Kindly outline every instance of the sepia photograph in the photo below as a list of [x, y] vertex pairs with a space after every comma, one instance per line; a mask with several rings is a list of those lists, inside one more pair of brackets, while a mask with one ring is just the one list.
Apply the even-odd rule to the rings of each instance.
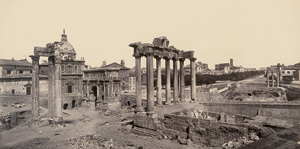
[[148, 1], [144, 0], [89, 0], [85, 1], [75, 0], [0, 0], [0, 149], [300, 149], [300, 0], [161, 0]]

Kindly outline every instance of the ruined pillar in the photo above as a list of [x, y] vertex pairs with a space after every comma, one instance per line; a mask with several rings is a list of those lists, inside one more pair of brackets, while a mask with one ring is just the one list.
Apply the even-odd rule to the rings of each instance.
[[136, 97], [136, 107], [135, 112], [139, 112], [143, 111], [142, 104], [142, 96], [141, 89], [142, 91], [141, 76], [141, 56], [137, 55], [134, 55], [135, 59], [135, 66], [136, 82], [136, 86], [135, 90], [136, 89], [135, 93]]
[[55, 71], [54, 69], [55, 73], [55, 78], [54, 82], [55, 86], [55, 115], [58, 116], [62, 116], [62, 101], [61, 94], [62, 96], [61, 89], [62, 88], [61, 81], [61, 57], [59, 56], [55, 56], [55, 61], [54, 65]]
[[191, 72], [190, 70], [191, 75], [190, 73], [191, 77], [191, 90], [190, 88], [191, 92], [191, 99], [196, 99], [196, 82], [195, 67], [195, 62], [196, 58], [190, 58], [190, 66]]
[[180, 59], [180, 101], [184, 101], [185, 99], [185, 79], [184, 64], [184, 60], [186, 59]]
[[280, 81], [280, 71], [278, 71], [277, 76], [277, 87], [279, 87]]
[[269, 87], [269, 71], [267, 70], [266, 74], [267, 72], [267, 87]]
[[90, 91], [89, 87], [90, 83], [88, 79], [87, 81], [86, 88], [86, 93], [88, 100], [90, 96]]
[[272, 74], [272, 87], [274, 87], [274, 73], [272, 72], [271, 76]]
[[150, 52], [149, 54], [147, 54], [146, 58], [147, 58], [146, 62], [147, 78], [147, 112], [149, 113], [153, 113], [154, 111], [154, 88], [153, 71], [153, 56]]
[[38, 117], [40, 115], [39, 106], [39, 56], [31, 56], [32, 60], [33, 67], [32, 72], [32, 116], [34, 117]]
[[54, 79], [55, 81], [54, 69], [54, 65], [55, 61], [54, 56], [52, 56], [48, 58], [48, 63], [49, 67], [48, 72], [49, 70], [48, 75], [48, 115], [52, 115], [55, 114], [54, 112], [55, 106], [55, 102], [54, 104], [55, 100], [54, 101], [55, 97], [55, 83]]
[[179, 102], [178, 99], [178, 73], [177, 64], [178, 58], [174, 58], [173, 61], [173, 99], [174, 103], [178, 103]]
[[166, 76], [166, 88], [165, 92], [166, 100], [166, 104], [170, 104], [171, 102], [171, 87], [170, 83], [171, 85], [170, 80], [170, 58], [166, 58], [165, 60], [165, 64], [166, 68], [165, 66]]
[[100, 84], [97, 80], [97, 92], [96, 96], [97, 95], [96, 97], [99, 101], [100, 91]]
[[160, 106], [162, 106], [161, 90], [161, 57], [156, 57], [156, 62], [157, 66], [156, 64], [157, 78], [157, 96], [156, 94], [157, 100], [157, 104]]

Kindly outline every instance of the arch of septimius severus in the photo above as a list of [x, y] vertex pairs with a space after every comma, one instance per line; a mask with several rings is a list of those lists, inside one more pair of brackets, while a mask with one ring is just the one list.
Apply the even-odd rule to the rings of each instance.
[[[158, 105], [162, 105], [161, 88], [161, 60], [163, 59], [165, 60], [166, 80], [166, 104], [171, 104], [171, 92], [170, 61], [173, 61], [173, 76], [174, 81], [173, 96], [173, 102], [176, 103], [180, 100], [184, 100], [185, 98], [184, 68], [184, 63], [185, 59], [190, 59], [191, 87], [190, 91], [191, 95], [191, 99], [196, 99], [196, 85], [195, 66], [195, 62], [194, 51], [185, 51], [177, 49], [173, 46], [169, 46], [169, 40], [165, 37], [160, 37], [153, 40], [153, 44], [137, 42], [133, 43], [132, 42], [129, 46], [134, 48], [135, 65], [136, 83], [136, 112], [143, 111], [141, 103], [142, 98], [141, 91], [142, 87], [141, 82], [141, 59], [143, 56], [146, 57], [146, 63], [147, 85], [147, 113], [153, 113], [154, 107], [154, 98], [153, 61], [154, 57], [156, 60], [157, 82], [157, 94], [156, 96]], [[180, 66], [180, 76], [178, 79], [178, 73], [177, 64], [179, 60]]]

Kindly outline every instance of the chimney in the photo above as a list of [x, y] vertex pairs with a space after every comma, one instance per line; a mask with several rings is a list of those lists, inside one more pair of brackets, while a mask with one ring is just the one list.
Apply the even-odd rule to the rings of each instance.
[[230, 66], [233, 66], [233, 59], [231, 57], [230, 62]]
[[102, 66], [106, 66], [106, 61], [104, 59]]
[[120, 62], [121, 66], [123, 66], [125, 67], [125, 61], [123, 60], [121, 60], [121, 64]]

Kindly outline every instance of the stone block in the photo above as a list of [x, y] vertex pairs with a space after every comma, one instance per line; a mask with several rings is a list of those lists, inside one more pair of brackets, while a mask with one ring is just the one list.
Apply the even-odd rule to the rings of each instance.
[[144, 112], [137, 112], [134, 116], [134, 125], [137, 126], [150, 129], [152, 130], [156, 130], [158, 129], [157, 124], [157, 118], [153, 118], [153, 115], [149, 115]]

